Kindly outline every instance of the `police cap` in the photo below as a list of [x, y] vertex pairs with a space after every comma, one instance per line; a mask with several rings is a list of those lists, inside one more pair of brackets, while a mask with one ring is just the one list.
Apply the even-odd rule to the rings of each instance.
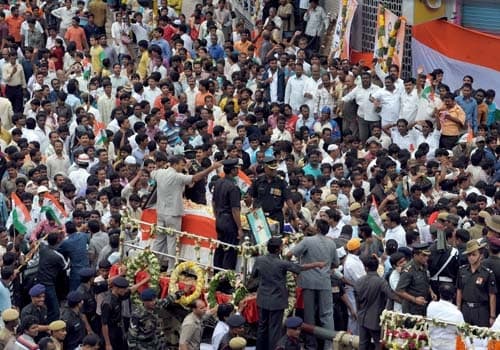
[[142, 301], [150, 301], [154, 300], [157, 296], [156, 292], [151, 288], [147, 288], [141, 292], [140, 297]]
[[94, 276], [95, 276], [95, 270], [91, 268], [84, 268], [80, 270], [80, 273], [79, 273], [82, 278], [90, 278]]
[[289, 328], [299, 328], [303, 323], [303, 319], [299, 317], [294, 316], [286, 319], [285, 324], [286, 327]]
[[226, 319], [226, 321], [227, 325], [232, 328], [237, 328], [242, 327], [245, 323], [245, 319], [240, 315], [234, 314], [230, 316]]
[[17, 320], [18, 318], [19, 320], [19, 313], [17, 310], [11, 308], [4, 310], [2, 313], [2, 318], [4, 322], [8, 322]]
[[29, 295], [32, 297], [37, 297], [46, 292], [46, 289], [44, 285], [40, 284], [35, 284], [29, 291]]
[[113, 283], [114, 286], [120, 288], [128, 288], [129, 286], [128, 280], [125, 278], [120, 276], [120, 277], [115, 278], [112, 283]]

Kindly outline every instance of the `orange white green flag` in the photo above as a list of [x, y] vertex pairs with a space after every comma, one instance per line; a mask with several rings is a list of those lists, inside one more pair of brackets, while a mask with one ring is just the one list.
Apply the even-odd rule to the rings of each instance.
[[6, 223], [7, 228], [13, 226], [18, 233], [22, 234], [26, 234], [28, 230], [28, 223], [32, 221], [31, 215], [27, 208], [14, 191], [11, 195], [12, 204], [12, 208]]

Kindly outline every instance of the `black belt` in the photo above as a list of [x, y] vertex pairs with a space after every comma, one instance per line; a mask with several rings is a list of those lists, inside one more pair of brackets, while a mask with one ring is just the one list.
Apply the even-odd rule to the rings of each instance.
[[465, 302], [464, 305], [470, 308], [475, 308], [483, 306], [487, 306], [488, 304], [488, 302], [475, 303], [473, 302]]

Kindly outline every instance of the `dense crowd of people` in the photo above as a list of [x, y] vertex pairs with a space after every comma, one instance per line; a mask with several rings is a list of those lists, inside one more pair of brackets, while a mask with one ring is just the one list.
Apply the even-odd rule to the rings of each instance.
[[[38, 5], [30, 1], [11, 2], [0, 11], [1, 79], [0, 122], [0, 311], [2, 318], [0, 349], [106, 349], [166, 349], [165, 338], [177, 334], [178, 349], [242, 349], [255, 343], [257, 350], [331, 348], [332, 344], [300, 331], [303, 323], [360, 336], [359, 349], [381, 348], [379, 315], [385, 308], [452, 322], [497, 328], [500, 303], [496, 299], [500, 274], [500, 145], [500, 125], [496, 120], [495, 91], [466, 75], [461, 86], [447, 86], [447, 77], [441, 69], [404, 74], [396, 64], [384, 71], [383, 62], [352, 62], [319, 54], [330, 21], [317, 1], [264, 0], [262, 13], [251, 30], [233, 10], [230, 2], [206, 0], [196, 5], [192, 14], [182, 14], [182, 2], [161, 0], [157, 16], [142, 2], [49, 0]], [[194, 301], [176, 328], [157, 312], [181, 295], [159, 299], [159, 291], [148, 288], [148, 279], [128, 281], [119, 250], [123, 216], [141, 220], [143, 207], [156, 195], [157, 225], [181, 231], [184, 200], [213, 207], [218, 240], [237, 246], [245, 234], [241, 216], [257, 208], [276, 223], [275, 236], [267, 242], [267, 255], [257, 257], [250, 278], [257, 293], [257, 336], [251, 337], [241, 312], [245, 305], [222, 304], [208, 311], [204, 297]], [[159, 252], [162, 271], [169, 275], [175, 267], [176, 236], [159, 233], [152, 247]], [[456, 326], [430, 327], [433, 349], [455, 349]], [[238, 250], [220, 246], [214, 251], [215, 268], [235, 270]], [[295, 273], [301, 293], [293, 315], [284, 315], [288, 305], [287, 272]], [[294, 246], [284, 245], [283, 237], [304, 233], [304, 238]], [[208, 317], [217, 322], [212, 335], [202, 334]], [[127, 240], [137, 239], [137, 231], [124, 227]], [[140, 294], [140, 304], [130, 302], [133, 294]], [[242, 173], [253, 183], [245, 186]]]

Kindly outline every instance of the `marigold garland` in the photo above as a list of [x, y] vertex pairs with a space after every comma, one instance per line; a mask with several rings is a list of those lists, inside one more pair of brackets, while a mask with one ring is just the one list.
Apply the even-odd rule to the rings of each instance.
[[292, 315], [294, 308], [295, 310], [296, 300], [296, 276], [291, 272], [287, 272], [286, 279], [286, 284], [288, 291], [288, 305], [284, 312], [284, 320], [288, 317]]
[[[131, 284], [136, 284], [136, 277], [138, 273], [142, 271], [146, 272], [150, 275], [150, 279], [148, 283], [150, 288], [158, 291], [159, 287], [160, 271], [160, 264], [157, 256], [147, 248], [134, 257], [127, 260], [125, 264], [127, 269], [126, 277]], [[140, 301], [138, 293], [133, 293], [131, 297], [134, 303], [140, 304]]]
[[179, 277], [181, 273], [187, 271], [191, 271], [195, 274], [197, 278], [194, 292], [188, 296], [184, 295], [177, 301], [180, 305], [187, 306], [200, 297], [203, 291], [205, 284], [205, 273], [203, 269], [198, 266], [195, 262], [189, 261], [179, 263], [173, 271], [170, 277], [169, 286], [169, 294], [173, 295], [178, 291], [178, 287]]

